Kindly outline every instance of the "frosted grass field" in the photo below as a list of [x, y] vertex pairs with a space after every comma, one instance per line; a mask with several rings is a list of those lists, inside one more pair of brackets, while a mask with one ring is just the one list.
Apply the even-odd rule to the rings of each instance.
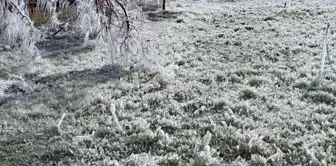
[[[311, 86], [311, 82], [316, 78], [319, 71], [326, 23], [331, 23], [330, 46], [331, 53], [335, 48], [335, 35], [336, 1], [250, 1], [226, 2], [217, 0], [209, 2], [191, 1], [171, 1], [168, 6], [170, 13], [168, 18], [151, 14], [149, 19], [157, 21], [147, 21], [142, 32], [149, 42], [154, 42], [151, 52], [161, 66], [150, 65], [145, 68], [138, 66], [130, 68], [111, 64], [111, 58], [105, 49], [81, 49], [76, 45], [71, 45], [74, 41], [55, 43], [42, 53], [42, 57], [32, 62], [27, 62], [10, 52], [0, 51], [0, 165], [108, 165], [121, 166], [190, 165], [197, 166], [234, 165], [238, 166], [249, 165], [336, 165], [336, 75], [332, 71], [330, 65], [326, 63], [325, 74], [318, 87]], [[29, 70], [23, 70], [22, 64], [30, 66]], [[72, 48], [61, 48], [70, 44]]]

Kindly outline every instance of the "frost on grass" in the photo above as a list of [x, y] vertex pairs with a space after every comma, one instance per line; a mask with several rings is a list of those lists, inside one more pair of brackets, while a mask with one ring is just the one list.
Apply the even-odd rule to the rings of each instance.
[[240, 91], [240, 98], [245, 99], [250, 99], [257, 98], [259, 96], [258, 92], [254, 89], [247, 87], [249, 88], [245, 88]]
[[336, 103], [336, 98], [333, 94], [326, 92], [322, 91], [319, 91], [315, 92], [309, 92], [305, 94], [304, 95], [303, 97], [311, 100], [312, 102], [317, 103], [325, 103], [329, 105], [335, 105]]
[[264, 84], [268, 83], [269, 81], [266, 79], [262, 77], [252, 77], [248, 82], [249, 85], [255, 87], [259, 87], [263, 85]]
[[149, 0], [151, 1], [145, 0], [137, 0], [137, 2], [136, 2], [138, 5], [142, 10], [142, 11], [146, 12], [150, 11], [154, 11], [158, 10], [161, 6], [160, 3], [161, 5], [160, 1], [156, 0]]
[[[166, 75], [139, 68], [125, 70], [105, 65], [105, 61], [111, 60], [109, 55], [93, 52], [89, 52], [49, 59], [55, 68], [45, 68], [44, 76], [35, 75], [25, 76], [36, 88], [29, 91], [18, 83], [4, 88], [14, 96], [1, 105], [0, 118], [1, 133], [0, 138], [0, 161], [6, 165], [53, 165], [146, 165], [238, 165], [334, 165], [336, 161], [335, 143], [335, 89], [333, 84], [310, 88], [308, 82], [312, 79], [319, 62], [316, 54], [320, 48], [310, 44], [320, 43], [320, 29], [324, 27], [310, 13], [316, 13], [318, 18], [334, 20], [335, 13], [323, 6], [318, 9], [306, 6], [310, 10], [302, 9], [301, 2], [294, 2], [289, 14], [278, 15], [284, 9], [280, 2], [258, 4], [256, 1], [244, 1], [229, 3], [210, 5], [199, 1], [178, 9], [187, 14], [178, 16], [186, 22], [178, 23], [173, 20], [161, 20], [149, 24], [162, 39], [157, 41], [168, 49], [160, 51], [172, 61], [163, 69]], [[4, 78], [13, 78], [8, 73], [13, 60], [2, 66]], [[63, 113], [67, 114], [59, 128], [54, 128]], [[20, 88], [27, 92], [15, 97], [14, 93], [20, 94]], [[264, 19], [270, 16], [274, 19]]]

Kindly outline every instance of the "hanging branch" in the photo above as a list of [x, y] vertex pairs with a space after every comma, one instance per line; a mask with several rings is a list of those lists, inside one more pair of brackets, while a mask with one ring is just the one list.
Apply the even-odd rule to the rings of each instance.
[[35, 28], [33, 27], [33, 23], [28, 16], [23, 13], [13, 2], [9, 2], [11, 5], [15, 7], [22, 17], [26, 19], [28, 22], [31, 28]]
[[127, 12], [124, 6], [117, 0], [115, 0], [117, 3], [122, 9], [125, 16], [125, 20], [126, 26], [127, 29], [126, 29], [128, 33], [130, 29], [130, 22], [129, 21]]

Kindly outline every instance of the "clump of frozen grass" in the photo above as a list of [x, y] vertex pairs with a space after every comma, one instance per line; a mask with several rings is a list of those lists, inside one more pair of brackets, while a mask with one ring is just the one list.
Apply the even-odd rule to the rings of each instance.
[[234, 161], [230, 163], [230, 165], [235, 166], [249, 166], [249, 163], [243, 158], [239, 156], [240, 157], [236, 157], [238, 158]]
[[240, 115], [244, 115], [249, 116], [249, 115], [251, 111], [251, 107], [249, 103], [244, 101], [240, 102], [233, 107], [232, 107], [233, 109], [232, 110], [233, 112], [238, 114]]
[[231, 161], [236, 159], [237, 157], [242, 156], [243, 156], [240, 152], [238, 148], [239, 142], [239, 140], [232, 136], [218, 137], [218, 136], [213, 138], [212, 143], [211, 145], [216, 148], [216, 149], [219, 153], [220, 156], [226, 161]]
[[300, 89], [304, 89], [309, 87], [309, 82], [308, 82], [305, 80], [299, 80], [301, 81], [296, 81], [298, 82], [294, 83], [293, 87], [296, 88]]
[[162, 143], [166, 145], [167, 145], [173, 142], [172, 138], [168, 135], [170, 134], [164, 132], [161, 128], [160, 126], [158, 129], [157, 127], [156, 133], [156, 137], [161, 140]]
[[233, 83], [235, 84], [240, 83], [242, 82], [242, 78], [240, 77], [236, 74], [232, 74], [230, 75], [228, 80]]
[[208, 130], [206, 134], [203, 138], [201, 149], [201, 150], [198, 154], [193, 164], [195, 166], [201, 166], [206, 165], [217, 166], [221, 165], [221, 160], [217, 158], [213, 157], [213, 156], [216, 152], [216, 150], [210, 147], [210, 142], [212, 138], [212, 135]]
[[138, 118], [133, 121], [133, 124], [135, 128], [135, 130], [134, 128], [135, 132], [143, 133], [147, 131], [150, 131], [150, 123], [147, 122], [147, 120], [141, 117]]
[[307, 98], [311, 100], [316, 103], [324, 103], [330, 105], [335, 105], [336, 103], [336, 97], [334, 95], [324, 91], [319, 91], [317, 92], [313, 92], [307, 93], [302, 96], [305, 98]]
[[252, 154], [251, 158], [251, 162], [250, 165], [253, 166], [266, 166], [267, 164], [267, 159], [262, 156], [258, 154]]
[[258, 87], [265, 83], [268, 83], [268, 80], [263, 77], [255, 76], [256, 77], [252, 77], [248, 82], [249, 85], [251, 86]]
[[240, 91], [240, 98], [245, 99], [250, 99], [257, 98], [258, 96], [258, 94], [255, 89], [254, 89], [247, 87], [245, 88], [244, 89]]
[[330, 114], [334, 113], [333, 108], [332, 106], [324, 104], [319, 104], [316, 108], [315, 106], [314, 112], [322, 114]]
[[151, 166], [157, 166], [159, 161], [160, 160], [146, 153], [141, 153], [143, 154], [133, 154], [126, 159], [124, 163], [126, 164], [124, 165], [131, 166], [138, 166], [142, 165]]
[[267, 163], [270, 163], [274, 165], [283, 165], [284, 154], [278, 147], [276, 153], [272, 155], [267, 158]]
[[232, 104], [229, 100], [228, 100], [224, 98], [214, 98], [216, 99], [212, 99], [209, 103], [211, 105], [212, 105], [211, 109], [218, 110], [224, 110], [222, 109], [226, 110], [234, 108], [233, 102]]
[[169, 153], [161, 160], [163, 161], [160, 161], [159, 165], [181, 165], [181, 160], [178, 154], [174, 153]]

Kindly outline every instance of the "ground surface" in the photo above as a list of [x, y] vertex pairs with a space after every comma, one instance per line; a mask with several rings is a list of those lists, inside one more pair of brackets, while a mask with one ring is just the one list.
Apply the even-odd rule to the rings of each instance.
[[[330, 49], [335, 44], [334, 25], [336, 13], [336, 2], [326, 1], [275, 1], [266, 3], [262, 1], [234, 2], [171, 2], [169, 8], [177, 13], [150, 14], [152, 22], [148, 22], [148, 31], [161, 47], [160, 55], [167, 59], [167, 64], [158, 70], [126, 69], [111, 64], [109, 56], [103, 51], [80, 50], [76, 44], [71, 45], [73, 49], [64, 53], [58, 50], [46, 50], [40, 60], [26, 73], [22, 71], [20, 65], [29, 63], [9, 52], [1, 52], [0, 67], [0, 100], [0, 161], [1, 165], [144, 165], [317, 165], [336, 165], [336, 76], [327, 64], [325, 76], [317, 87], [311, 85], [319, 70], [326, 21], [331, 23]], [[66, 41], [73, 44], [77, 41]]]

